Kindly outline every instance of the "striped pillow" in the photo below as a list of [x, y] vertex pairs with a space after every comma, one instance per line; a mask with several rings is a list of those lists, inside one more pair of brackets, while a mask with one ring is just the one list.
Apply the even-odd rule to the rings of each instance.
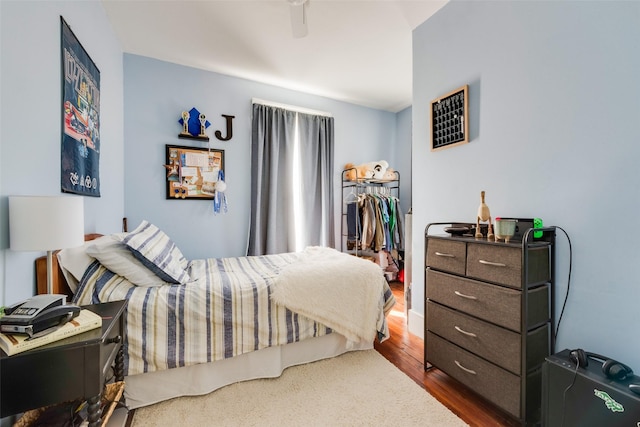
[[133, 231], [123, 236], [122, 241], [131, 251], [136, 258], [165, 282], [177, 284], [185, 284], [191, 280], [186, 271], [188, 266], [188, 262], [181, 252], [166, 234], [155, 226], [143, 220], [141, 224]]
[[96, 259], [105, 267], [112, 272], [120, 276], [124, 277], [136, 286], [162, 286], [167, 284], [135, 257], [129, 247], [122, 243], [126, 233], [116, 233], [118, 234], [107, 235], [92, 241], [85, 251], [87, 255]]

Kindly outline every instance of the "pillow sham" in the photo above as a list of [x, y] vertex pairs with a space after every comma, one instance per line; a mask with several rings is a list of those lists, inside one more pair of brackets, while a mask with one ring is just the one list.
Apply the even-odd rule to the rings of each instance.
[[186, 270], [188, 266], [188, 262], [181, 252], [174, 243], [164, 232], [154, 225], [144, 220], [137, 228], [123, 237], [122, 241], [131, 251], [136, 258], [163, 280], [170, 283], [179, 284], [185, 284], [191, 280]]
[[72, 248], [66, 248], [58, 251], [56, 255], [58, 260], [58, 264], [72, 292], [76, 291], [78, 284], [81, 280], [87, 267], [94, 261], [94, 258], [86, 253], [86, 249], [93, 242], [89, 241], [80, 246]]
[[139, 286], [162, 286], [167, 284], [154, 273], [144, 266], [120, 240], [127, 234], [125, 232], [101, 237], [91, 242], [86, 249], [86, 253], [96, 259], [105, 267], [114, 273], [126, 278], [133, 284]]

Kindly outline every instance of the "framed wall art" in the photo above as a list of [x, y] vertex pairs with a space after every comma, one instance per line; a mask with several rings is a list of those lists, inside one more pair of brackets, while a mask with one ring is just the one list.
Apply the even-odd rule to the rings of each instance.
[[468, 84], [436, 99], [431, 102], [431, 118], [430, 123], [431, 131], [432, 151], [438, 150], [470, 142], [469, 140], [468, 99]]
[[61, 163], [61, 192], [75, 193], [89, 196], [100, 197], [99, 159], [100, 153], [100, 72], [63, 18], [60, 16], [61, 28], [61, 63], [62, 85], [61, 115], [62, 120]]
[[218, 180], [224, 181], [224, 150], [173, 145], [166, 144], [166, 162], [165, 167], [167, 171], [166, 199], [214, 199]]

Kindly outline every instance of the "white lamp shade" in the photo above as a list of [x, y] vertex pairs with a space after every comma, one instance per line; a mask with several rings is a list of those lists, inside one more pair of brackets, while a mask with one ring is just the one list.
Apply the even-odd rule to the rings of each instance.
[[84, 242], [84, 210], [82, 197], [60, 196], [9, 196], [10, 249], [18, 251], [46, 251], [81, 246]]

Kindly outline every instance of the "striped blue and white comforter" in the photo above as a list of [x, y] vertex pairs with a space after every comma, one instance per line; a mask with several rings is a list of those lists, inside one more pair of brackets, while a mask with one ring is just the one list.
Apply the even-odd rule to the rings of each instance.
[[[189, 276], [195, 279], [186, 284], [151, 287], [136, 286], [124, 278], [111, 272], [96, 261], [85, 272], [73, 301], [80, 305], [127, 299], [125, 354], [125, 376], [215, 361], [268, 347], [291, 343], [332, 333], [331, 329], [272, 302], [270, 298], [272, 285], [280, 270], [298, 259], [299, 253], [287, 253], [275, 255], [197, 260], [190, 261]], [[383, 293], [385, 314], [395, 301], [386, 281]], [[378, 339], [382, 341], [388, 337], [388, 328], [383, 314], [382, 323], [378, 322]], [[337, 278], [327, 278], [328, 282]]]

